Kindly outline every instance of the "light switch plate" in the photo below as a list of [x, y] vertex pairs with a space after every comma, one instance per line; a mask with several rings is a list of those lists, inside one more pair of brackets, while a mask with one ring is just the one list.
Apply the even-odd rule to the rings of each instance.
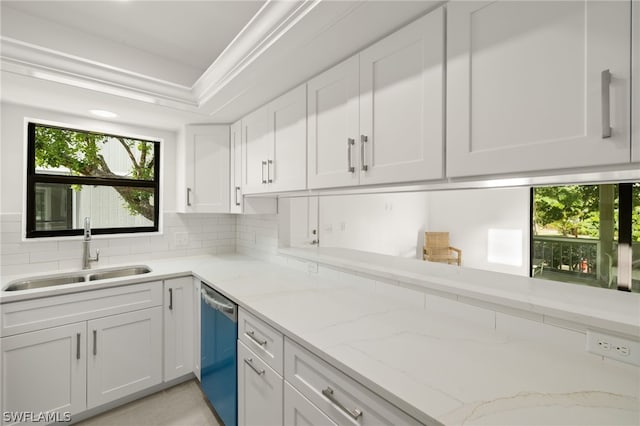
[[634, 365], [640, 366], [640, 341], [633, 340], [589, 330], [587, 330], [587, 351], [599, 355]]

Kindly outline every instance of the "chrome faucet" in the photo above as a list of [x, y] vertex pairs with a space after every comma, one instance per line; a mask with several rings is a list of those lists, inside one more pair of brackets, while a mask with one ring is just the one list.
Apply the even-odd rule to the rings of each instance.
[[90, 269], [90, 262], [99, 262], [99, 249], [96, 249], [96, 256], [91, 258], [90, 253], [91, 232], [90, 223], [90, 218], [85, 216], [84, 223], [84, 227], [83, 250], [83, 257], [82, 261], [83, 265], [83, 269]]

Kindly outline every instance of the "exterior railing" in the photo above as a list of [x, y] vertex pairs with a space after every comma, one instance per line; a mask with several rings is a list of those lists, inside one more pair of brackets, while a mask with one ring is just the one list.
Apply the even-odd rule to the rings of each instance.
[[547, 270], [571, 272], [588, 275], [597, 276], [598, 260], [598, 254], [600, 247], [600, 241], [596, 239], [577, 238], [553, 236], [533, 236], [533, 260], [534, 274], [536, 268]]

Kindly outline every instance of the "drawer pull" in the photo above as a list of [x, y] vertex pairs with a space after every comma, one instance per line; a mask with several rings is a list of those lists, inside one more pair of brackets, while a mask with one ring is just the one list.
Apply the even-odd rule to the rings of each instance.
[[254, 372], [260, 376], [264, 374], [265, 374], [265, 370], [263, 368], [262, 370], [257, 368], [253, 363], [253, 359], [252, 358], [246, 359], [245, 357], [244, 361]]
[[334, 390], [330, 387], [326, 387], [328, 388], [322, 390], [322, 394], [332, 403], [355, 420], [357, 420], [364, 414], [361, 410], [357, 408], [351, 410], [345, 407], [341, 402], [336, 399], [334, 395]]
[[262, 340], [256, 337], [255, 336], [255, 332], [253, 331], [248, 331], [244, 334], [256, 343], [261, 346], [266, 346], [267, 342], [267, 340]]

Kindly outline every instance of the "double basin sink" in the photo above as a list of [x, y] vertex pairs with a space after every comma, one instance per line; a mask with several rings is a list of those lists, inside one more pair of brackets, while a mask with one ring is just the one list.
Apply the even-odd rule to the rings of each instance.
[[17, 291], [77, 283], [82, 283], [113, 278], [118, 278], [143, 274], [151, 272], [150, 268], [144, 265], [131, 266], [98, 270], [89, 270], [59, 274], [49, 276], [29, 278], [13, 281], [3, 291]]

